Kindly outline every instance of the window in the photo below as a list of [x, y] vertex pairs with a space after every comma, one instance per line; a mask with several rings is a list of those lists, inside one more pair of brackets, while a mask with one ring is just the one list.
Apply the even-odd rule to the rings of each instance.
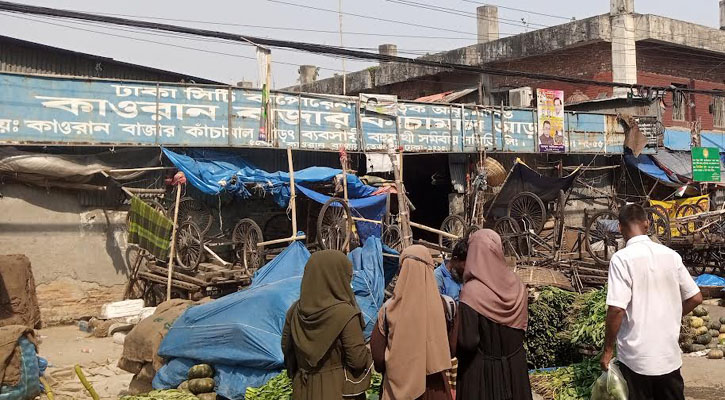
[[714, 96], [713, 101], [713, 112], [714, 126], [720, 128], [725, 128], [725, 96]]
[[[685, 112], [687, 104], [686, 95], [682, 92], [676, 89], [673, 93], [673, 102], [672, 106], [673, 114], [672, 119], [676, 121], [685, 121]], [[686, 88], [686, 85], [675, 84], [671, 85], [680, 88]]]

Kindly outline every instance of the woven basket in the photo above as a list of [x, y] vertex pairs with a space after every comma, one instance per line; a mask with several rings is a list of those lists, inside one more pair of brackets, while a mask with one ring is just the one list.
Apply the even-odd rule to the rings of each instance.
[[567, 290], [573, 291], [574, 290], [569, 279], [562, 273], [558, 271], [546, 268], [538, 267], [524, 267], [522, 268], [517, 268], [515, 272], [520, 278], [524, 284], [530, 287], [552, 286]]
[[487, 185], [494, 187], [499, 186], [503, 184], [505, 180], [508, 172], [504, 169], [503, 165], [496, 160], [490, 157], [485, 157], [484, 167], [486, 171]]

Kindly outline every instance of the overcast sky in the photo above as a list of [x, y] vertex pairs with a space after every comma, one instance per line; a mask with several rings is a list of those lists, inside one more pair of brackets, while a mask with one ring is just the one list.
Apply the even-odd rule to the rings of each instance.
[[[50, 45], [206, 78], [232, 84], [242, 80], [257, 81], [258, 75], [254, 48], [246, 45], [160, 33], [144, 33], [132, 28], [107, 26], [56, 19], [0, 13], [0, 34]], [[340, 45], [338, 13], [312, 9], [337, 10], [339, 0], [195, 0], [127, 0], [114, 2], [93, 0], [32, 0], [19, 3], [97, 13], [103, 13], [180, 25], [280, 39]], [[476, 39], [475, 9], [483, 0], [343, 0], [343, 46], [377, 51], [377, 44], [396, 43], [401, 56], [414, 56], [474, 44]], [[491, 3], [510, 9], [499, 9], [502, 36], [566, 22], [566, 18], [584, 18], [609, 11], [609, 0], [499, 0]], [[718, 27], [718, 0], [635, 0], [635, 12], [667, 16], [713, 27]], [[313, 64], [321, 67], [320, 79], [342, 71], [341, 59], [273, 48], [273, 73], [274, 87], [279, 88], [295, 84], [299, 64]], [[375, 64], [347, 60], [346, 71], [358, 70]], [[396, 21], [386, 22], [358, 16], [378, 18]], [[435, 10], [425, 9], [422, 5], [439, 8]]]

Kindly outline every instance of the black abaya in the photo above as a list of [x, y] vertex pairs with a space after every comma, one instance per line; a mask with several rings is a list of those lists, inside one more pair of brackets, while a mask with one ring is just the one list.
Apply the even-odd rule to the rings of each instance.
[[457, 347], [458, 369], [456, 400], [533, 400], [529, 379], [524, 344], [525, 331], [495, 323], [462, 302], [459, 307], [459, 330]]

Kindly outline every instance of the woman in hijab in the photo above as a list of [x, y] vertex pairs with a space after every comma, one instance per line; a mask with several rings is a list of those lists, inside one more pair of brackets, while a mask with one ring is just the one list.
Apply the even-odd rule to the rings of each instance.
[[459, 361], [457, 381], [457, 400], [532, 400], [532, 395], [528, 376], [524, 340], [527, 323], [527, 290], [518, 277], [506, 265], [500, 236], [489, 228], [474, 232], [470, 237], [463, 278], [464, 282], [460, 297], [457, 357]]
[[445, 371], [451, 368], [451, 354], [450, 343], [455, 343], [455, 327], [454, 308], [448, 307], [439, 293], [433, 272], [434, 263], [427, 249], [419, 244], [406, 248], [401, 255], [401, 268], [393, 296], [381, 309], [371, 339], [371, 349], [376, 370], [384, 375], [382, 400], [452, 400], [452, 395]]
[[[307, 262], [301, 284], [300, 300], [292, 305], [287, 313], [282, 336], [282, 347], [285, 365], [292, 382], [294, 400], [339, 400], [343, 398], [344, 386], [348, 375], [358, 377], [369, 372], [372, 366], [371, 357], [363, 336], [363, 318], [357, 306], [351, 286], [352, 272], [352, 262], [342, 253], [335, 250], [326, 250], [314, 253]], [[362, 393], [363, 400], [366, 387], [360, 389], [356, 394]], [[357, 395], [345, 398], [358, 398]]]

